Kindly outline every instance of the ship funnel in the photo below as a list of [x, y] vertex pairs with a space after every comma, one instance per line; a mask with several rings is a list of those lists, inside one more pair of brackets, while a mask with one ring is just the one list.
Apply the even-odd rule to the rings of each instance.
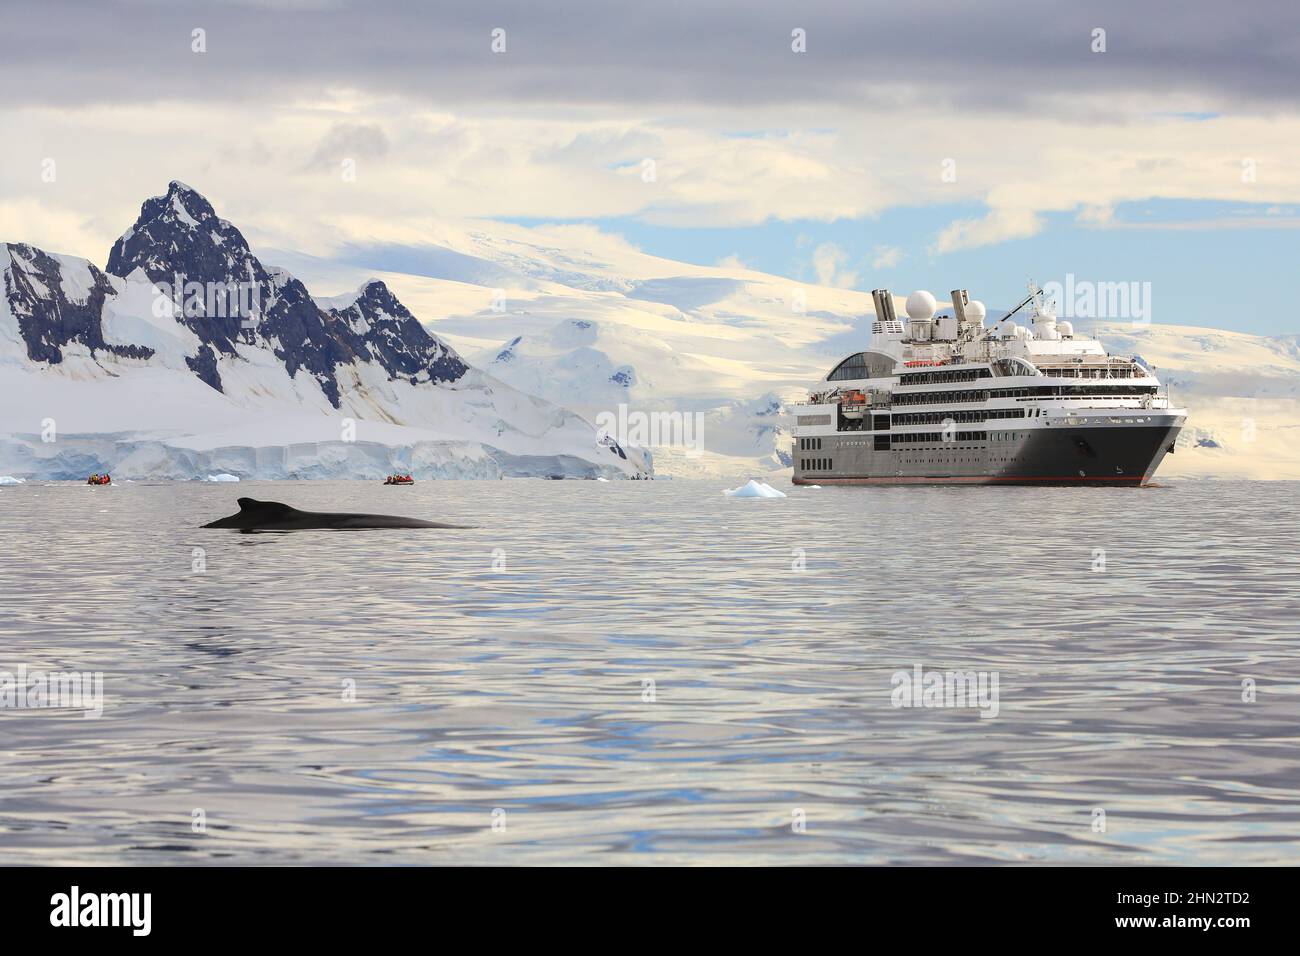
[[886, 323], [896, 322], [896, 314], [891, 293], [886, 289], [876, 289], [872, 293], [877, 319]]
[[951, 298], [953, 305], [959, 328], [964, 328], [967, 323], [966, 306], [970, 301], [966, 290], [962, 289], [951, 291]]

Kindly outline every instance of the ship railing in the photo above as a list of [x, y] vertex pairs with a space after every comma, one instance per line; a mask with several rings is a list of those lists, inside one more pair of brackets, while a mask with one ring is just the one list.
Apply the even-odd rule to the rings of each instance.
[[[865, 391], [856, 390], [848, 391], [836, 388], [821, 392], [810, 393], [809, 398], [804, 401], [793, 402], [795, 406], [810, 405], [840, 404], [846, 408], [853, 409], [871, 407], [883, 407], [891, 404], [891, 397], [889, 392], [876, 389]], [[864, 401], [845, 401], [847, 395], [864, 395]]]

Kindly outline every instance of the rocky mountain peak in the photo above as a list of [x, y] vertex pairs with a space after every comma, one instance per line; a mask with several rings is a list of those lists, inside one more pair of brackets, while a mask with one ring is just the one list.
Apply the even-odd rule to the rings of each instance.
[[32, 360], [61, 362], [62, 347], [74, 341], [95, 350], [115, 350], [131, 357], [146, 357], [150, 350], [108, 345], [101, 335], [102, 310], [116, 293], [112, 282], [141, 273], [153, 284], [152, 297], [171, 299], [171, 307], [153, 315], [170, 315], [198, 338], [198, 347], [183, 360], [199, 379], [218, 391], [225, 391], [223, 375], [250, 359], [240, 348], [252, 347], [271, 352], [291, 377], [307, 373], [334, 407], [341, 407], [339, 367], [375, 363], [390, 377], [417, 385], [458, 380], [469, 368], [449, 346], [427, 332], [381, 280], [371, 280], [347, 300], [315, 301], [303, 283], [283, 270], [264, 267], [236, 226], [220, 218], [209, 201], [194, 188], [173, 180], [164, 194], [144, 201], [138, 219], [111, 248], [106, 274], [83, 260], [51, 256], [26, 246], [6, 246], [5, 293]]

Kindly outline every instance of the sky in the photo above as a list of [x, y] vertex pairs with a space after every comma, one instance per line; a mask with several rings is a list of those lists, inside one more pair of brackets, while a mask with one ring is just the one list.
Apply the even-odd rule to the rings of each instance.
[[660, 256], [703, 264], [738, 264], [802, 281], [862, 289], [969, 288], [993, 309], [1014, 306], [1029, 281], [1149, 282], [1152, 321], [1282, 335], [1300, 332], [1288, 295], [1300, 237], [1300, 6], [1294, 3], [1150, 2], [773, 2], [397, 2], [336, 0], [94, 0], [5, 6], [1, 38], [0, 241], [22, 241], [104, 263], [110, 245], [135, 219], [142, 201], [178, 178], [204, 193], [254, 244], [393, 270], [407, 248], [434, 242], [442, 222], [584, 223]]

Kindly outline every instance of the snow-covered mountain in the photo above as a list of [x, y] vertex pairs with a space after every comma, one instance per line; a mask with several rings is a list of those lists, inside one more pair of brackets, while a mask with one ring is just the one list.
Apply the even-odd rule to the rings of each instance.
[[[625, 404], [636, 413], [702, 417], [703, 447], [654, 446], [656, 473], [683, 476], [776, 472], [790, 466], [790, 438], [786, 403], [806, 394], [808, 386], [830, 366], [872, 306], [869, 293], [818, 286], [731, 266], [700, 266], [647, 255], [616, 238], [585, 227], [526, 227], [501, 223], [467, 225], [436, 223], [421, 228], [436, 245], [406, 248], [401, 260], [408, 271], [380, 273], [440, 336], [456, 344], [462, 353], [500, 379], [580, 411], [593, 421]], [[322, 284], [346, 285], [372, 270], [298, 256], [292, 261]]]
[[147, 200], [136, 223], [112, 247], [105, 272], [87, 261], [18, 244], [0, 245], [0, 387], [5, 397], [0, 420], [0, 473], [77, 478], [97, 469], [121, 475], [187, 477], [218, 471], [253, 477], [374, 476], [398, 470], [449, 476], [497, 477], [502, 475], [641, 476], [651, 473], [649, 455], [601, 440], [590, 422], [551, 401], [523, 392], [473, 367], [417, 320], [380, 280], [367, 281], [352, 294], [318, 301], [287, 270], [265, 267], [236, 227], [218, 217], [205, 197], [175, 181], [164, 195]]
[[[595, 416], [624, 402], [634, 409], [703, 415], [703, 454], [672, 446], [654, 448], [656, 473], [683, 476], [726, 475], [737, 478], [789, 466], [789, 402], [800, 399], [837, 361], [866, 343], [873, 314], [869, 293], [804, 283], [727, 264], [704, 266], [658, 258], [590, 227], [435, 223], [426, 228], [430, 245], [403, 248], [403, 271], [381, 274], [439, 335], [506, 382]], [[1116, 354], [1138, 354], [1153, 366], [1192, 415], [1179, 448], [1161, 467], [1160, 476], [1300, 477], [1300, 349], [1297, 337], [1273, 338], [1174, 325], [1076, 322]], [[300, 268], [335, 286], [365, 274], [333, 261], [298, 259]], [[978, 296], [978, 277], [952, 277], [950, 286], [967, 285]], [[990, 307], [990, 322], [1003, 314]]]
[[[655, 257], [593, 227], [439, 222], [411, 224], [422, 244], [370, 251], [347, 248], [327, 260], [279, 249], [273, 255], [318, 291], [357, 290], [313, 301], [288, 271], [261, 267], [237, 230], [217, 218], [203, 198], [176, 183], [166, 196], [147, 202], [140, 221], [114, 248], [106, 273], [83, 261], [16, 245], [0, 248], [7, 299], [0, 300], [0, 381], [6, 400], [0, 431], [23, 432], [19, 453], [0, 436], [0, 474], [43, 473], [35, 460], [70, 455], [64, 436], [83, 432], [144, 468], [179, 476], [220, 472], [274, 474], [377, 473], [411, 467], [441, 474], [587, 474], [613, 466], [621, 475], [650, 468], [638, 450], [593, 443], [591, 423], [625, 410], [699, 420], [698, 443], [654, 446], [654, 470], [661, 475], [741, 477], [785, 469], [789, 463], [789, 408], [837, 361], [866, 342], [873, 310], [869, 293], [776, 277], [730, 264], [696, 265]], [[1162, 465], [1160, 476], [1300, 477], [1300, 341], [1180, 326], [1075, 322], [1115, 353], [1136, 353], [1156, 370], [1192, 415], [1177, 452]], [[249, 281], [259, 290], [259, 313], [251, 329], [235, 318], [175, 315], [152, 287], [176, 269], [212, 280]], [[78, 475], [111, 463], [87, 452], [64, 469]], [[58, 453], [37, 438], [47, 416], [59, 422]], [[338, 444], [344, 417], [356, 420], [356, 443]], [[402, 270], [373, 274], [376, 261], [400, 261]], [[978, 295], [978, 277], [953, 277], [951, 284], [967, 284]]]

